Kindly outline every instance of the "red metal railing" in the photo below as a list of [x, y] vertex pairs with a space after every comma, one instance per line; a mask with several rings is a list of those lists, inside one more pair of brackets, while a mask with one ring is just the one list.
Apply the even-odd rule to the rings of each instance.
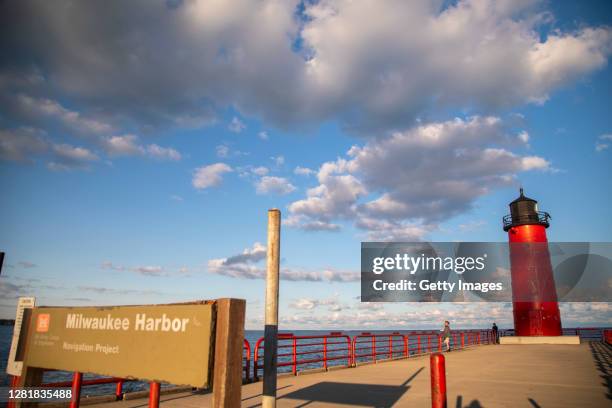
[[407, 337], [398, 332], [388, 333], [381, 333], [373, 334], [369, 332], [364, 332], [353, 337], [352, 342], [352, 364], [355, 365], [361, 362], [370, 361], [375, 362], [379, 360], [378, 356], [384, 356], [385, 359], [392, 359], [398, 357], [408, 357], [408, 348]]
[[[70, 408], [79, 408], [81, 391], [82, 387], [87, 386], [110, 384], [116, 384], [115, 393], [116, 400], [122, 399], [123, 393], [123, 384], [126, 382], [136, 381], [137, 380], [113, 377], [105, 378], [83, 379], [83, 374], [78, 372], [74, 372], [72, 380], [68, 381], [53, 382], [49, 383], [44, 383], [39, 386], [44, 387], [56, 388], [61, 387], [71, 387], [72, 391], [72, 396], [70, 404]], [[56, 371], [54, 370], [45, 370], [48, 371]]]
[[[296, 375], [300, 366], [307, 366], [307, 368], [315, 368], [320, 366], [324, 369], [328, 369], [328, 362], [347, 359], [347, 366], [351, 365], [352, 360], [351, 345], [351, 341], [350, 337], [339, 332], [333, 332], [327, 335], [296, 336], [291, 333], [282, 333], [278, 335], [278, 361], [277, 366], [282, 370], [283, 367], [291, 367], [291, 372]], [[259, 363], [263, 357], [263, 350], [264, 338], [262, 337], [256, 343], [253, 358], [253, 378], [256, 382], [259, 377], [259, 370], [264, 367]]]
[[408, 349], [409, 355], [417, 355], [429, 353], [440, 350], [442, 344], [439, 330], [435, 332], [428, 331], [423, 332], [411, 332], [405, 335], [407, 337]]
[[251, 351], [251, 347], [249, 341], [246, 339], [244, 339], [243, 344], [243, 353], [244, 351], [243, 358], [243, 369], [245, 380], [246, 383], [250, 382], [250, 373]]
[[[442, 338], [439, 331], [433, 332], [415, 332], [404, 334], [398, 332], [386, 333], [374, 333], [366, 332], [350, 337], [339, 332], [333, 332], [329, 335], [303, 336], [296, 336], [291, 333], [280, 333], [278, 337], [278, 362], [279, 372], [290, 372], [296, 375], [301, 367], [308, 369], [320, 367], [327, 369], [330, 361], [347, 359], [347, 366], [353, 366], [363, 362], [385, 360], [399, 358], [406, 358], [413, 355], [442, 351], [443, 347]], [[451, 345], [453, 349], [465, 348], [477, 345], [493, 343], [493, 332], [489, 330], [470, 330], [468, 331], [452, 332]], [[253, 380], [257, 381], [259, 377], [259, 372], [263, 367], [262, 363], [264, 338], [262, 336], [256, 343], [253, 356]], [[301, 356], [308, 356], [312, 358], [299, 359]]]

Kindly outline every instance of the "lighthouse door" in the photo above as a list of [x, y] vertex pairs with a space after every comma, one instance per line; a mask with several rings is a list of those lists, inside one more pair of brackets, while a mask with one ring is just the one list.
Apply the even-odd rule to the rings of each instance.
[[542, 324], [542, 310], [529, 310], [529, 331], [530, 331], [529, 335], [534, 335], [539, 336], [543, 335]]

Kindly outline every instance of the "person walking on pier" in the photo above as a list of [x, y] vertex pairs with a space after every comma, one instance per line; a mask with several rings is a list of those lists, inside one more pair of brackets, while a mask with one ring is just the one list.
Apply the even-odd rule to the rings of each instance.
[[445, 321], [444, 323], [444, 327], [442, 331], [442, 339], [445, 346], [445, 351], [450, 352], [451, 350], [450, 346], [451, 330], [449, 321]]
[[494, 321], [492, 328], [493, 335], [495, 344], [499, 344], [499, 333], [498, 328], [495, 322]]

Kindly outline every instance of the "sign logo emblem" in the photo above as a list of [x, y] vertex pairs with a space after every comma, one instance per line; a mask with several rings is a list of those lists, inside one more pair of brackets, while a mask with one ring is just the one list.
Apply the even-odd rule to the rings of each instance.
[[36, 328], [36, 332], [48, 332], [50, 323], [50, 314], [39, 314], [37, 317]]

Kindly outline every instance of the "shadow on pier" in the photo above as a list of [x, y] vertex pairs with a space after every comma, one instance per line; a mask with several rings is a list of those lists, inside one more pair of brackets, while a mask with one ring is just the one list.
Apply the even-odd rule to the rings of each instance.
[[602, 384], [608, 389], [606, 394], [607, 398], [612, 400], [612, 345], [602, 342], [590, 342], [589, 344], [600, 378], [602, 378]]
[[396, 386], [390, 385], [353, 383], [331, 382], [320, 382], [284, 395], [278, 399], [292, 399], [306, 401], [297, 407], [305, 407], [316, 402], [342, 404], [348, 404], [354, 406], [381, 407], [392, 407], [410, 388], [409, 383], [421, 373], [425, 367], [421, 367], [400, 385]]

